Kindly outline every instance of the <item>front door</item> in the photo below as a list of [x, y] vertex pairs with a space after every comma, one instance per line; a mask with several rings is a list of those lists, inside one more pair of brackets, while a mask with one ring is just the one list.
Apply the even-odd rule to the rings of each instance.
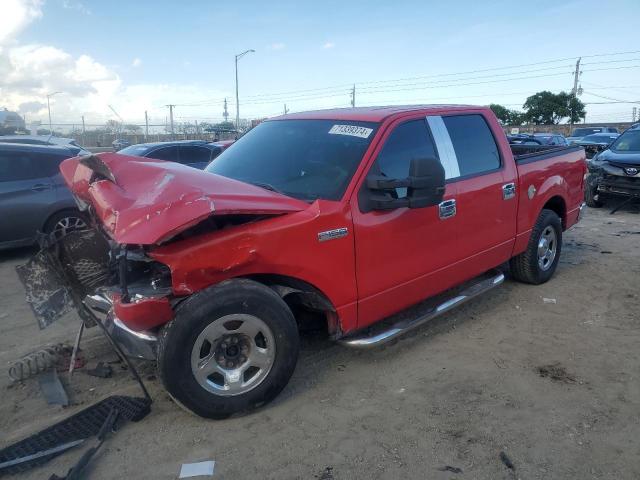
[[[356, 247], [356, 273], [358, 293], [358, 329], [365, 326], [447, 288], [453, 280], [448, 273], [457, 259], [457, 220], [451, 209], [434, 206], [412, 209], [406, 208], [378, 211], [367, 211], [363, 198], [368, 192], [365, 181], [352, 205]], [[424, 117], [391, 125], [374, 153], [375, 159], [368, 173], [399, 179], [408, 177], [411, 158], [437, 157], [442, 162], [448, 177], [452, 175], [452, 171], [446, 160], [438, 153]], [[454, 199], [457, 187], [455, 183], [449, 183], [446, 187], [444, 202]], [[398, 188], [393, 194], [399, 198], [406, 196], [406, 189]]]

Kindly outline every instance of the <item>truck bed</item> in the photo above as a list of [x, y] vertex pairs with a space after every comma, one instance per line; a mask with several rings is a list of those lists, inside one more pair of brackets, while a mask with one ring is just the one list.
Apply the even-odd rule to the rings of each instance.
[[530, 145], [510, 144], [511, 149], [516, 163], [527, 163], [554, 157], [582, 149], [582, 146], [572, 145], [568, 146], [546, 145]]

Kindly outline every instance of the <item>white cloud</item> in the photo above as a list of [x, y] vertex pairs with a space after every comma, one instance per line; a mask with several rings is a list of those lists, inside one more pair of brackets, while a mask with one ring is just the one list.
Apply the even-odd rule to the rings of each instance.
[[1, 10], [2, 20], [0, 23], [0, 45], [10, 42], [15, 36], [34, 20], [42, 16], [42, 0], [3, 0]]
[[83, 14], [87, 15], [91, 15], [91, 11], [79, 0], [63, 0], [62, 4], [63, 8], [71, 10], [76, 10]]
[[274, 50], [279, 50], [284, 49], [286, 45], [284, 43], [280, 42], [276, 42], [268, 46], [269, 49]]
[[326, 42], [322, 47], [324, 49], [330, 49], [335, 47], [335, 43], [328, 41], [330, 42]]
[[140, 66], [142, 62], [141, 59], [136, 57], [132, 62], [132, 67], [136, 68]]

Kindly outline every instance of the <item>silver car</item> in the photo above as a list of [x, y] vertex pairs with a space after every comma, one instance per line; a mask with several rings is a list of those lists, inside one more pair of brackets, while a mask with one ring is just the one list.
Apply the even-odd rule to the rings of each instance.
[[59, 166], [62, 161], [75, 155], [75, 151], [67, 147], [4, 143], [0, 143], [0, 249], [32, 245], [36, 240], [38, 231], [62, 236], [68, 232], [86, 227], [86, 220], [79, 210], [59, 171]]

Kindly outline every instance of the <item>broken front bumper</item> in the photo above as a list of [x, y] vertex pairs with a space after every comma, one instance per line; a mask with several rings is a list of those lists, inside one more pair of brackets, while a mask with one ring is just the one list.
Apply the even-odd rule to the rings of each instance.
[[95, 294], [86, 296], [83, 303], [98, 315], [112, 338], [122, 349], [126, 355], [131, 357], [148, 360], [156, 360], [156, 353], [157, 337], [154, 333], [147, 331], [135, 331], [130, 328], [119, 318], [115, 314], [112, 300], [104, 294]]

